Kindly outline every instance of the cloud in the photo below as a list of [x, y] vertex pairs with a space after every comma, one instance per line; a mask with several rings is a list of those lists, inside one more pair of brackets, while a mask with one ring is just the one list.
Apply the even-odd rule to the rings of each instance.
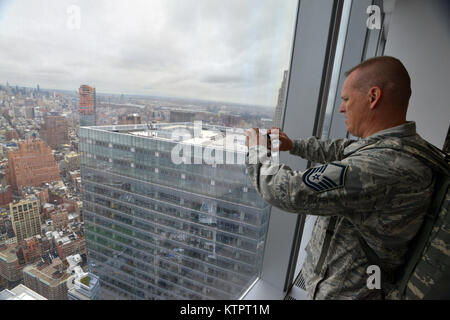
[[[157, 94], [267, 105], [275, 105], [283, 70], [288, 67], [297, 1], [291, 0], [226, 0], [135, 0], [131, 1], [113, 0], [18, 0], [10, 1], [0, 0], [0, 9], [7, 13], [0, 17], [0, 81], [20, 84], [39, 83], [41, 87], [47, 87], [74, 90], [82, 83], [88, 83], [96, 87], [98, 92]], [[72, 30], [67, 27], [68, 16], [67, 9], [71, 5], [80, 6], [80, 29]]]

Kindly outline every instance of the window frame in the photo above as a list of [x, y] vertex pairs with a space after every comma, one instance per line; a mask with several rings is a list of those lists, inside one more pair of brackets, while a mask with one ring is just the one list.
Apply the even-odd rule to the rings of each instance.
[[[293, 139], [302, 138], [317, 135], [323, 116], [323, 109], [326, 104], [328, 87], [334, 58], [334, 44], [336, 40], [336, 28], [339, 24], [343, 0], [328, 0], [324, 1], [304, 0], [299, 0], [293, 43], [285, 105], [282, 111], [281, 129]], [[288, 213], [272, 206], [265, 248], [262, 268], [260, 276], [244, 294], [240, 299], [247, 300], [259, 299], [263, 300], [267, 299], [282, 300], [291, 286], [298, 262], [298, 255], [304, 229], [307, 216]], [[280, 162], [286, 164], [294, 170], [304, 171], [310, 164], [305, 160], [287, 153], [280, 153]]]
[[[343, 50], [340, 54], [341, 61], [336, 61], [336, 48], [343, 9], [345, 0], [330, 0], [324, 1], [300, 0], [298, 9], [294, 42], [292, 53], [286, 102], [282, 115], [282, 130], [294, 139], [315, 136], [321, 139], [328, 99], [333, 99], [333, 110], [327, 138], [331, 139], [349, 137], [345, 124], [345, 118], [339, 113], [340, 94], [345, 77], [344, 72], [366, 59], [375, 56], [383, 55], [386, 36], [383, 5], [384, 0], [351, 0], [348, 20], [341, 22], [347, 24]], [[315, 220], [314, 216], [287, 213], [272, 206], [261, 275], [241, 298], [245, 300], [260, 299], [284, 299], [293, 287], [293, 279], [300, 271], [305, 258], [304, 248], [309, 241]], [[366, 11], [369, 5], [378, 5], [381, 9], [382, 29], [369, 30], [366, 25], [368, 15]], [[295, 170], [305, 170], [312, 164], [298, 157], [283, 152], [280, 156], [280, 161]], [[336, 91], [329, 91], [334, 63], [339, 67]], [[306, 291], [296, 289], [296, 299], [306, 299]]]

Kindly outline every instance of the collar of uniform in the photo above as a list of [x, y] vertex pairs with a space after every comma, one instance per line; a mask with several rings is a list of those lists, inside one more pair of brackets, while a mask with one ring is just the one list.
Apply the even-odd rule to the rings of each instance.
[[416, 133], [416, 125], [414, 121], [409, 121], [404, 124], [377, 132], [374, 134], [364, 139], [359, 140], [351, 144], [344, 149], [344, 156], [347, 156], [353, 153], [366, 146], [387, 138], [397, 137], [397, 138], [415, 135]]

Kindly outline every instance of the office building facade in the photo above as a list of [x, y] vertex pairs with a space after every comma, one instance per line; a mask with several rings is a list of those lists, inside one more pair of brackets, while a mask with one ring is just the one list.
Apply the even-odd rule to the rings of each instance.
[[[104, 299], [238, 299], [259, 275], [269, 216], [269, 206], [259, 197], [248, 179], [243, 161], [245, 154], [243, 143], [228, 144], [226, 149], [221, 148], [226, 127], [200, 127], [200, 137], [195, 137], [195, 128], [191, 123], [181, 124], [158, 124], [149, 128], [145, 125], [111, 126], [80, 129], [81, 170], [83, 189], [83, 206], [88, 258], [91, 271], [99, 277], [101, 285], [100, 296]], [[185, 164], [175, 164], [172, 152], [177, 145], [192, 149], [193, 153], [184, 155]], [[207, 152], [226, 154], [227, 164], [206, 162], [201, 159]], [[183, 141], [175, 134], [177, 130], [185, 135]], [[243, 137], [240, 131], [237, 136]]]

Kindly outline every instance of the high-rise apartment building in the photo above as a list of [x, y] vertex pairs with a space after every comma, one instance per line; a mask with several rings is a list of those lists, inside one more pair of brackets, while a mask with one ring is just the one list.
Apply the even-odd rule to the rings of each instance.
[[[80, 129], [81, 168], [83, 188], [83, 211], [89, 264], [92, 272], [100, 278], [102, 299], [237, 299], [259, 275], [269, 216], [269, 207], [257, 194], [247, 177], [244, 163], [245, 149], [242, 130], [209, 126], [197, 127], [190, 124], [156, 124], [149, 128], [145, 125], [111, 126]], [[182, 155], [188, 164], [177, 164], [179, 159], [172, 160], [172, 150], [183, 146], [192, 149], [192, 153]], [[232, 130], [237, 139], [225, 144], [225, 130]], [[209, 152], [218, 157], [222, 153], [225, 164], [218, 161], [210, 162]]]
[[279, 89], [277, 103], [274, 114], [273, 122], [273, 126], [276, 127], [281, 127], [281, 123], [282, 111], [284, 107], [286, 99], [286, 94], [288, 75], [288, 70], [284, 70], [283, 77], [281, 86]]
[[9, 185], [11, 185], [14, 190], [21, 192], [22, 187], [31, 186], [40, 186], [41, 184], [60, 180], [59, 170], [51, 149], [40, 139], [31, 139], [29, 140], [19, 142], [18, 149], [16, 150], [10, 150], [8, 153], [8, 166], [6, 172], [6, 177]]
[[96, 89], [87, 85], [82, 85], [79, 89], [79, 108], [78, 108], [80, 119], [80, 126], [96, 126]]
[[39, 203], [37, 199], [30, 199], [28, 200], [22, 200], [18, 202], [10, 204], [10, 210], [12, 225], [17, 238], [17, 242], [20, 244], [27, 238], [37, 235], [41, 235], [42, 231], [41, 229], [40, 208]]
[[57, 149], [60, 144], [70, 144], [68, 133], [68, 125], [67, 121], [64, 116], [50, 115], [44, 115], [44, 122], [41, 126], [39, 136], [40, 134], [41, 139], [45, 141], [52, 149]]

